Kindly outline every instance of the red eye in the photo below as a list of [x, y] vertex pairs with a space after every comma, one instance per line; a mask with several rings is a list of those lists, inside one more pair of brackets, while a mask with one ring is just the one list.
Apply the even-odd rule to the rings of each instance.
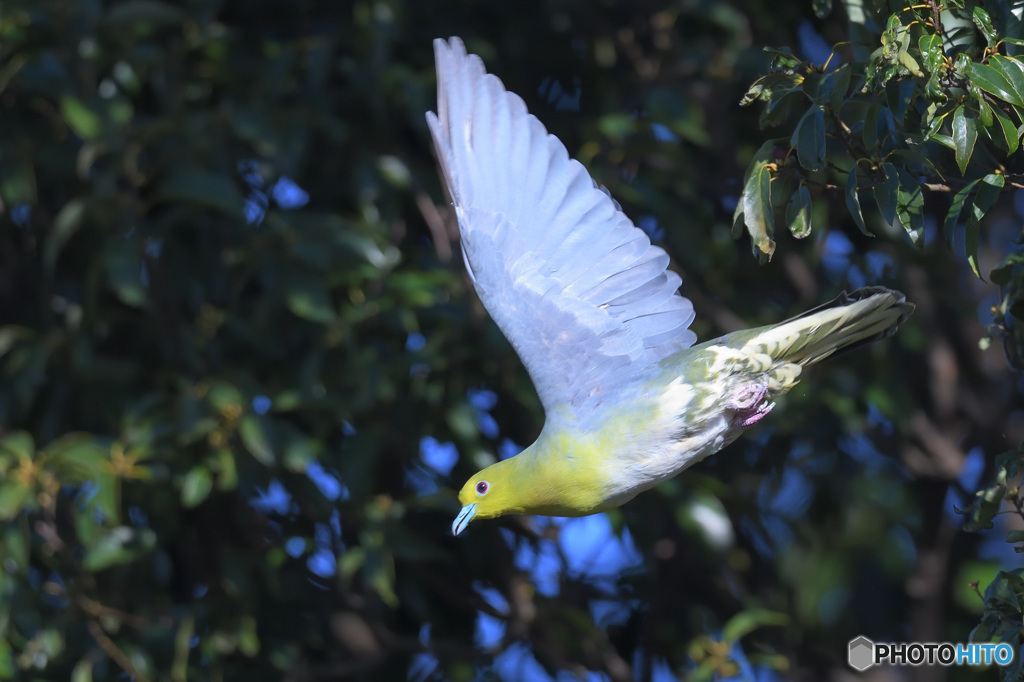
[[487, 481], [479, 481], [476, 486], [476, 491], [479, 495], [483, 495], [487, 493], [489, 489], [489, 485]]

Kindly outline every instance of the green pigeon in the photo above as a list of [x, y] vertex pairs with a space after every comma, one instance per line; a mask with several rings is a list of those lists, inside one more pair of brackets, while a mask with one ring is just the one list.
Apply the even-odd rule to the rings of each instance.
[[458, 218], [464, 262], [481, 301], [523, 361], [545, 410], [545, 423], [537, 440], [518, 455], [488, 466], [469, 479], [458, 495], [462, 508], [451, 528], [457, 536], [474, 520], [510, 514], [584, 516], [617, 507], [725, 447], [770, 413], [776, 399], [796, 385], [804, 369], [836, 353], [892, 335], [914, 308], [900, 292], [880, 287], [861, 288], [784, 322], [729, 334], [698, 345], [689, 325], [695, 317], [691, 302], [677, 293], [682, 278], [667, 269], [670, 257], [629, 220], [620, 207], [525, 106], [456, 38], [435, 41], [439, 112], [426, 114], [442, 174]]

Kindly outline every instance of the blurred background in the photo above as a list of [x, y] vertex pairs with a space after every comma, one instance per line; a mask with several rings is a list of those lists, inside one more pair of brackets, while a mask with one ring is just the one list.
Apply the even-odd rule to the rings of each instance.
[[[798, 114], [762, 131], [759, 108], [738, 105], [749, 85], [772, 68], [765, 46], [789, 46], [800, 59], [823, 66], [835, 44], [882, 29], [869, 21], [853, 31], [842, 3], [639, 0], [410, 1], [8, 0], [0, 12], [0, 679], [88, 680], [848, 680], [847, 642], [862, 634], [876, 641], [965, 641], [990, 611], [981, 595], [999, 571], [1022, 565], [1005, 532], [1023, 529], [1018, 514], [998, 514], [993, 530], [967, 534], [959, 513], [997, 473], [996, 457], [1024, 441], [1024, 383], [997, 341], [979, 349], [1001, 289], [972, 274], [962, 232], [942, 238], [948, 195], [927, 195], [922, 245], [871, 213], [869, 237], [856, 228], [841, 190], [816, 193], [804, 239], [779, 228], [773, 259], [763, 265], [731, 231], [747, 165], [767, 139], [789, 140]], [[458, 253], [457, 230], [437, 173], [423, 114], [436, 106], [432, 39], [458, 34], [669, 254], [696, 309], [698, 338], [782, 320], [859, 285], [876, 284], [902, 289], [918, 310], [896, 337], [816, 368], [762, 423], [721, 453], [614, 512], [581, 519], [502, 518], [450, 537], [456, 491], [476, 469], [532, 443], [544, 418], [526, 372], [473, 293]], [[1024, 195], [1009, 187], [986, 216], [977, 249], [986, 276], [1021, 236]], [[869, 670], [870, 680], [997, 679], [994, 668]], [[883, 15], [900, 7], [868, 3]]]

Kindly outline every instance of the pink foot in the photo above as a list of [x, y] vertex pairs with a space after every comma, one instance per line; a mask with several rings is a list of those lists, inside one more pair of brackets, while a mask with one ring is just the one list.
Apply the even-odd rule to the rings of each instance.
[[773, 408], [776, 403], [764, 403], [753, 410], [745, 413], [741, 412], [737, 414], [738, 421], [737, 424], [741, 427], [748, 427], [757, 423], [765, 417]]
[[751, 384], [745, 387], [729, 399], [729, 406], [737, 412], [734, 418], [734, 425], [741, 427], [748, 427], [757, 423], [767, 415], [773, 408], [775, 404], [764, 401], [768, 384], [767, 377], [762, 377], [761, 382]]
[[761, 382], [757, 384], [751, 384], [747, 386], [730, 398], [729, 403], [732, 408], [740, 412], [746, 412], [754, 409], [763, 398], [767, 390], [767, 378], [762, 378]]

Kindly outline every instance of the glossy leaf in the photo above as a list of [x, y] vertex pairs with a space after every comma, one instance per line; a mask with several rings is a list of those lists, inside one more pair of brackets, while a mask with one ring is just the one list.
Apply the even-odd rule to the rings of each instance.
[[809, 191], [806, 185], [801, 185], [793, 194], [787, 207], [787, 218], [788, 228], [795, 238], [801, 239], [807, 237], [812, 231], [811, 212], [811, 199]]
[[899, 186], [897, 206], [897, 215], [905, 230], [914, 244], [920, 247], [924, 245], [924, 199], [923, 190], [919, 181], [904, 169], [898, 169], [899, 177]]
[[964, 214], [966, 208], [969, 216], [971, 212], [973, 204], [973, 189], [980, 180], [975, 180], [968, 183], [955, 194], [951, 203], [950, 208], [946, 215], [943, 228], [948, 244], [952, 249], [956, 227], [962, 222], [961, 218]]
[[862, 233], [870, 236], [870, 232], [866, 228], [857, 192], [858, 188], [858, 180], [855, 166], [849, 172], [846, 183], [845, 194], [847, 208], [855, 223]]
[[977, 123], [973, 113], [966, 109], [966, 105], [962, 105], [954, 111], [952, 129], [956, 160], [962, 174], [966, 173], [966, 169], [973, 153], [977, 137]]
[[774, 215], [771, 200], [771, 170], [768, 162], [755, 162], [743, 191], [742, 200], [744, 222], [751, 237], [753, 245], [756, 249], [770, 258], [775, 248], [775, 243], [772, 238], [774, 230]]
[[976, 276], [983, 279], [978, 266], [978, 245], [981, 220], [998, 199], [1005, 184], [1005, 177], [1000, 174], [990, 174], [981, 179], [974, 202], [970, 207], [970, 212], [966, 223], [965, 246], [969, 263]]
[[988, 65], [972, 62], [968, 65], [966, 74], [972, 85], [981, 89], [1017, 107], [1024, 108], [1024, 79], [1016, 75], [1011, 81], [1011, 72], [1004, 68], [995, 68], [1002, 58], [993, 57]]
[[1007, 116], [1000, 111], [995, 110], [994, 113], [995, 118], [999, 125], [1009, 154], [1013, 154], [1019, 148], [1020, 136], [1018, 129]]
[[799, 122], [791, 140], [791, 145], [795, 147], [800, 164], [805, 168], [812, 171], [818, 171], [824, 168], [825, 156], [825, 144], [824, 111], [821, 106], [814, 106], [806, 112]]
[[881, 168], [883, 179], [875, 187], [873, 191], [876, 204], [886, 223], [891, 224], [895, 223], [898, 200], [899, 184], [899, 175], [895, 166], [890, 163], [882, 163]]

